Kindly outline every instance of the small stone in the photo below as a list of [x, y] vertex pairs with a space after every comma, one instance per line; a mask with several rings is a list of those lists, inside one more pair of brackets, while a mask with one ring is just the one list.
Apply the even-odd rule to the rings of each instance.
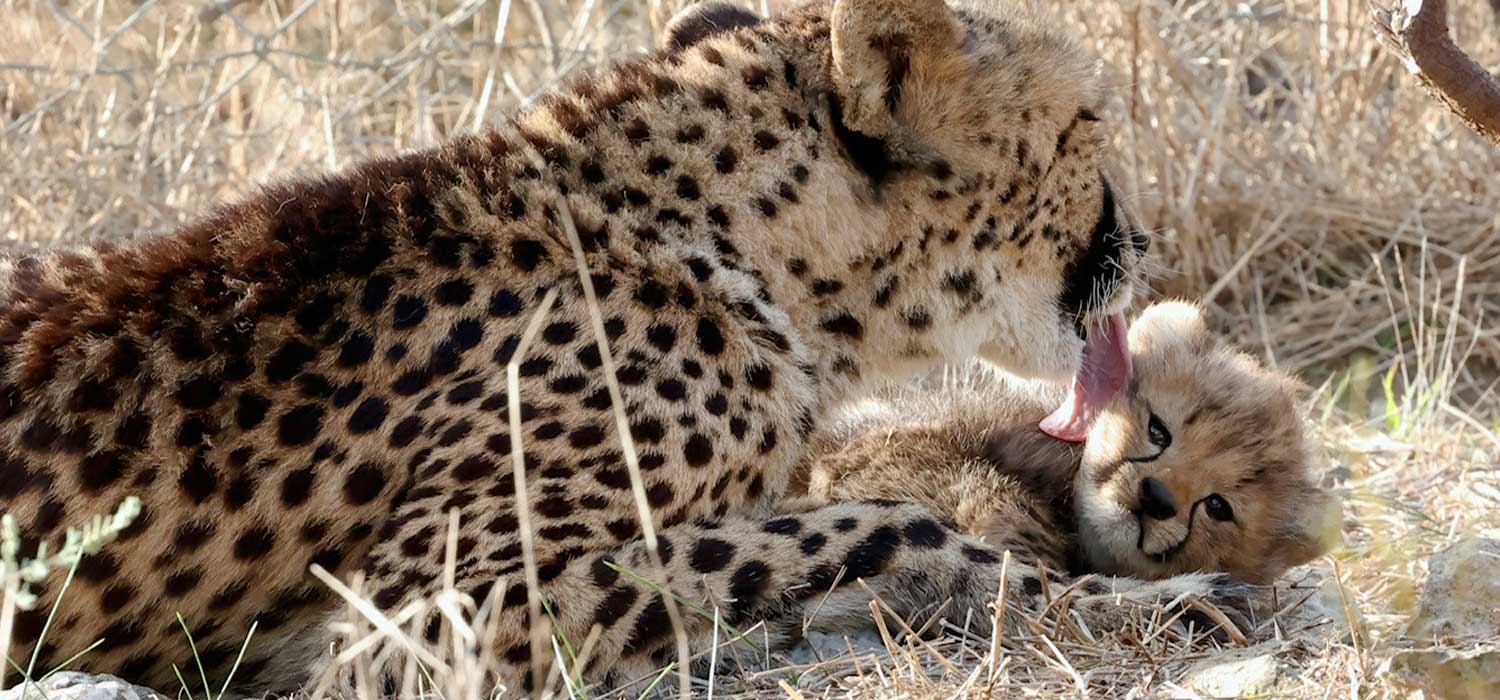
[[[82, 673], [78, 672], [59, 672], [35, 684], [20, 683], [0, 693], [0, 700], [63, 700], [168, 700], [165, 696], [144, 687], [134, 685], [112, 675]], [[8, 681], [12, 682], [16, 680], [13, 676]]]
[[1295, 674], [1288, 672], [1287, 667], [1274, 652], [1267, 649], [1265, 645], [1221, 652], [1191, 666], [1184, 674], [1181, 686], [1204, 697], [1236, 698], [1269, 695], [1287, 687], [1295, 687]]
[[1461, 540], [1449, 548], [1434, 555], [1429, 564], [1429, 574], [1421, 593], [1419, 611], [1407, 628], [1406, 636], [1412, 640], [1449, 642], [1467, 640], [1492, 639], [1500, 635], [1500, 608], [1495, 605], [1500, 599], [1500, 540], [1471, 537]]
[[1415, 684], [1446, 700], [1476, 700], [1495, 697], [1495, 689], [1500, 687], [1500, 611], [1494, 603], [1500, 599], [1500, 540], [1470, 537], [1433, 556], [1429, 563], [1429, 575], [1422, 589], [1418, 610], [1399, 643], [1409, 649], [1394, 656], [1391, 666], [1406, 673]]

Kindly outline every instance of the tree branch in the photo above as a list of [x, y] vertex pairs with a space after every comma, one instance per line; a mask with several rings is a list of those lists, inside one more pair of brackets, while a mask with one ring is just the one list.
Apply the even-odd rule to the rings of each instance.
[[1462, 51], [1452, 40], [1449, 32], [1446, 0], [1396, 0], [1391, 8], [1380, 7], [1372, 0], [1370, 4], [1375, 25], [1383, 41], [1393, 49], [1429, 92], [1443, 102], [1469, 126], [1496, 145], [1500, 145], [1500, 81]]

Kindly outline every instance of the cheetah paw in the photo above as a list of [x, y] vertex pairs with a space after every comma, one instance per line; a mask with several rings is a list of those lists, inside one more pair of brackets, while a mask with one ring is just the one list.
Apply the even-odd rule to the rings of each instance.
[[1247, 645], [1255, 635], [1257, 612], [1262, 609], [1267, 589], [1250, 584], [1226, 574], [1201, 574], [1192, 576], [1194, 585], [1174, 596], [1168, 610], [1178, 617], [1173, 626], [1185, 632], [1190, 627], [1195, 636], [1207, 635], [1211, 639], [1221, 644]]

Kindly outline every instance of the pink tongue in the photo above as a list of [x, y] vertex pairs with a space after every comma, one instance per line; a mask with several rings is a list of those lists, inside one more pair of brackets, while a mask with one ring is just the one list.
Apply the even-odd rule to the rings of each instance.
[[1040, 423], [1040, 429], [1051, 437], [1070, 442], [1085, 442], [1094, 422], [1111, 399], [1128, 381], [1133, 371], [1126, 336], [1126, 326], [1122, 315], [1116, 314], [1109, 317], [1100, 325], [1090, 328], [1083, 352], [1082, 363], [1068, 396], [1060, 406]]

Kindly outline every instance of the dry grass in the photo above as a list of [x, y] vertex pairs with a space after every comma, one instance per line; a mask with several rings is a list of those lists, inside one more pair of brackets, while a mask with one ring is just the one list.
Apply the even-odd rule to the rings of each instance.
[[[1358, 0], [1133, 0], [1114, 3], [1057, 3], [1056, 11], [1106, 57], [1119, 95], [1114, 106], [1121, 177], [1144, 224], [1159, 234], [1153, 286], [1162, 294], [1205, 298], [1222, 330], [1320, 387], [1309, 414], [1327, 447], [1331, 479], [1348, 490], [1346, 547], [1336, 553], [1339, 602], [1364, 614], [1353, 633], [1307, 637], [1279, 620], [1274, 648], [1300, 677], [1288, 693], [1309, 697], [1400, 697], [1406, 692], [1384, 665], [1424, 574], [1424, 556], [1460, 534], [1500, 528], [1500, 396], [1500, 178], [1500, 153], [1450, 118], [1378, 46]], [[0, 0], [0, 229], [8, 245], [26, 247], [168, 229], [273, 177], [340, 166], [366, 155], [435, 144], [454, 132], [481, 126], [576, 71], [645, 47], [678, 0], [289, 0], [245, 2]], [[1008, 631], [1004, 654], [956, 629], [933, 645], [909, 643], [900, 630], [928, 622], [886, 620], [888, 648], [798, 662], [774, 657], [717, 684], [716, 696], [943, 696], [962, 691], [1036, 697], [1185, 695], [1175, 684], [1206, 647], [1160, 633], [1161, 619], [1142, 619], [1136, 629], [1090, 635], [1044, 628]], [[410, 673], [406, 691], [469, 698], [486, 671], [480, 642], [490, 603], [440, 597], [430, 603], [450, 620], [439, 647], [422, 653], [439, 677]], [[1452, 23], [1457, 37], [1486, 67], [1500, 64], [1494, 18], [1480, 2], [1460, 2]], [[409, 609], [373, 625], [370, 616], [355, 616], [347, 632], [395, 639], [421, 612]], [[557, 657], [586, 656], [587, 640], [572, 640]]]

